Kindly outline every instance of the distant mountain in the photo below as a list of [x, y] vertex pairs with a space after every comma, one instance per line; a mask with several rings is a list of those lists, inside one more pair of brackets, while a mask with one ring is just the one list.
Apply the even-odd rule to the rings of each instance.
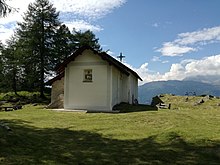
[[199, 75], [195, 76], [191, 76], [187, 77], [182, 81], [196, 81], [210, 84], [215, 85], [220, 85], [220, 76], [218, 75]]
[[190, 95], [196, 94], [197, 95], [208, 95], [220, 96], [220, 86], [204, 83], [196, 81], [188, 81], [186, 80], [182, 81], [174, 80], [171, 80], [167, 81], [160, 81], [150, 82], [145, 84], [141, 86], [139, 86], [139, 102], [142, 103], [150, 103], [152, 98], [153, 97], [160, 94], [168, 94], [183, 95], [183, 96], [187, 93]]

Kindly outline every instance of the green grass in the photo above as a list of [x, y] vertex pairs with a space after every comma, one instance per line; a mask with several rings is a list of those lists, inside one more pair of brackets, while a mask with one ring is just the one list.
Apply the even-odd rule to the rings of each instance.
[[46, 110], [39, 106], [34, 107], [27, 104], [22, 110], [7, 112], [0, 112], [0, 122], [7, 124], [13, 131], [9, 132], [0, 126], [0, 164], [82, 164], [142, 164], [203, 164], [219, 164], [220, 160], [220, 107], [216, 105], [220, 102], [218, 99], [208, 100], [203, 104], [195, 106], [191, 105], [200, 98], [190, 98], [188, 102], [182, 101], [183, 97], [174, 96], [172, 97], [165, 96], [163, 99], [167, 102], [171, 103], [171, 110], [166, 109], [155, 111], [143, 111], [143, 107], [133, 106], [132, 109], [139, 109], [139, 112], [132, 112], [132, 110], [127, 110], [131, 113], [119, 113], [115, 114], [103, 113], [64, 112]]
[[[22, 97], [29, 97], [27, 98], [34, 96], [32, 95], [37, 95], [38, 97], [39, 93], [40, 92], [32, 92], [24, 91], [21, 91], [17, 92], [18, 95]], [[5, 93], [0, 93], [0, 100], [10, 99], [8, 98], [12, 97], [19, 97], [13, 92], [9, 92]]]
[[20, 104], [37, 103], [44, 103], [49, 104], [50, 100], [50, 96], [47, 96], [51, 94], [45, 93], [46, 98], [42, 99], [41, 97], [40, 99], [40, 93], [38, 92], [19, 91], [18, 93], [17, 91], [17, 96], [14, 92], [0, 93], [0, 102], [2, 101], [6, 101], [10, 103], [8, 104]]

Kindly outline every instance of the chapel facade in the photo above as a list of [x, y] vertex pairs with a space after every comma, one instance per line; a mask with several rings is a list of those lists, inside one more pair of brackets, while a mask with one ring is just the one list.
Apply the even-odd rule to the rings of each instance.
[[138, 74], [131, 69], [126, 66], [122, 63], [112, 57], [105, 52], [98, 52], [94, 50], [90, 47], [82, 47], [75, 52], [69, 57], [61, 64], [57, 68], [58, 76], [57, 76], [48, 82], [52, 85], [51, 100], [51, 105], [58, 102], [55, 101], [61, 100], [61, 102], [57, 104], [60, 106], [63, 104], [64, 109], [80, 110], [101, 111], [112, 111], [114, 105], [124, 102], [131, 104], [138, 101], [138, 80], [142, 80]]

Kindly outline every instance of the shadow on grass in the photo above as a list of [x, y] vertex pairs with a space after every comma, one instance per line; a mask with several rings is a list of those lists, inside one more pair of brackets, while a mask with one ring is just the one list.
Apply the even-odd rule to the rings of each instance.
[[138, 140], [120, 140], [102, 137], [100, 134], [84, 131], [73, 131], [68, 129], [54, 128], [53, 129], [49, 128], [41, 129], [29, 126], [28, 123], [16, 120], [5, 120], [1, 122], [7, 123], [12, 128], [13, 132], [7, 132], [0, 127], [0, 164], [77, 164], [82, 165], [87, 164], [124, 164], [178, 164], [218, 164], [220, 160], [220, 146], [219, 142], [211, 142], [207, 145], [192, 144], [187, 142], [177, 134], [172, 132], [168, 134], [169, 143], [157, 143], [154, 136]]
[[152, 106], [143, 104], [133, 105], [125, 103], [121, 103], [119, 104], [114, 106], [113, 109], [115, 110], [119, 110], [121, 114], [122, 113], [136, 112], [147, 111], [156, 111], [159, 109], [155, 106], [156, 107]]

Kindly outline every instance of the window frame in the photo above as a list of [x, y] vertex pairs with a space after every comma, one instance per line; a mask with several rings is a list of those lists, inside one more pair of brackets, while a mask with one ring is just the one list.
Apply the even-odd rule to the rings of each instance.
[[88, 82], [89, 83], [93, 82], [93, 70], [91, 69], [84, 69], [83, 74], [83, 82]]

